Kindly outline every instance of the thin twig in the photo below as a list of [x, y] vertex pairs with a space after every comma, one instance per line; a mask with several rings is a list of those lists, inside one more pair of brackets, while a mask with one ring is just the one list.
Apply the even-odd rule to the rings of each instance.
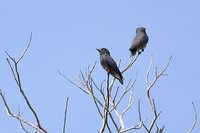
[[[91, 88], [91, 94], [93, 98], [93, 100], [97, 109], [97, 110], [102, 118], [103, 118], [103, 116], [97, 103], [97, 98], [95, 98], [95, 95], [93, 91], [93, 88]], [[99, 100], [99, 102], [100, 102], [100, 101]]]
[[47, 132], [39, 127], [28, 121], [27, 121], [20, 116], [18, 116], [12, 113], [10, 109], [4, 96], [1, 90], [0, 91], [0, 95], [6, 108], [8, 116], [12, 117], [16, 119], [20, 122], [22, 122], [30, 126], [41, 133], [47, 133]]
[[168, 68], [172, 58], [172, 56], [170, 56], [169, 60], [165, 67], [163, 69], [158, 75], [157, 71], [157, 67], [155, 73], [155, 79], [151, 82], [153, 83], [149, 84], [149, 76], [152, 65], [153, 60], [151, 55], [151, 60], [149, 66], [149, 68], [147, 70], [146, 80], [147, 92], [147, 96], [149, 101], [152, 108], [153, 110], [153, 104], [151, 99], [150, 92], [151, 89], [155, 84], [160, 77], [164, 75], [164, 73], [167, 69]]
[[[156, 66], [155, 69], [155, 78], [151, 83], [150, 85], [149, 80], [150, 71], [152, 66], [153, 58], [152, 60], [152, 56], [151, 54], [151, 58], [149, 66], [147, 70], [146, 80], [147, 92], [146, 90], [148, 100], [151, 107], [154, 113], [154, 118], [148, 129], [146, 128], [145, 128], [148, 133], [150, 133], [153, 128], [155, 124], [157, 119], [161, 113], [162, 112], [157, 113], [157, 111], [154, 99], [151, 98], [150, 91], [151, 89], [155, 84], [160, 77], [165, 75], [164, 73], [167, 69], [171, 61], [172, 57], [171, 55], [168, 62], [166, 65], [160, 73], [158, 73], [157, 68]], [[144, 124], [143, 126], [145, 127]]]
[[[19, 120], [21, 128], [25, 131], [23, 132], [30, 133], [24, 126], [21, 120], [20, 122]], [[21, 113], [20, 108], [18, 105], [18, 116], [22, 117], [22, 114], [24, 113]]]
[[137, 54], [137, 55], [133, 60], [132, 57], [130, 61], [123, 71], [120, 72], [123, 73], [126, 71], [132, 66], [139, 56], [139, 54]]
[[27, 97], [24, 92], [22, 87], [20, 75], [18, 69], [18, 64], [24, 56], [25, 55], [27, 51], [30, 46], [32, 38], [32, 33], [31, 33], [28, 46], [27, 46], [22, 54], [17, 61], [8, 54], [8, 52], [6, 52], [6, 53], [10, 59], [11, 60], [12, 60], [14, 64], [14, 68], [11, 64], [8, 58], [7, 59], [9, 65], [13, 75], [18, 87], [19, 87], [20, 92], [25, 100], [26, 102], [26, 103], [33, 114], [36, 120], [37, 124], [38, 127], [45, 132], [46, 132], [42, 127], [41, 125], [38, 117], [37, 114], [31, 105], [28, 98]]
[[126, 112], [130, 109], [133, 103], [133, 89], [131, 89], [131, 93], [129, 99], [129, 104], [128, 105], [124, 110], [121, 115], [122, 115], [122, 118]]
[[151, 88], [152, 88], [158, 79], [162, 76], [163, 76], [165, 71], [166, 71], [170, 64], [172, 57], [171, 55], [168, 62], [166, 65], [163, 69], [158, 75], [157, 72], [157, 68], [156, 71], [156, 76], [152, 83], [149, 85], [149, 75], [152, 64], [152, 58], [149, 66], [149, 70], [148, 68], [147, 72], [146, 82], [147, 86], [147, 92], [149, 93]]
[[104, 109], [104, 113], [102, 126], [100, 130], [100, 133], [103, 133], [105, 129], [105, 127], [108, 121], [109, 107], [109, 103], [110, 105], [109, 101], [110, 97], [109, 84], [109, 75], [111, 74], [107, 73], [108, 77], [107, 75], [107, 96], [105, 102]]
[[114, 110], [115, 113], [119, 120], [119, 122], [121, 126], [120, 130], [121, 128], [122, 132], [125, 128], [125, 126], [122, 116], [117, 109], [117, 106]]
[[140, 100], [138, 100], [138, 110], [139, 116], [139, 120], [144, 128], [145, 128], [145, 129], [148, 133], [148, 129], [144, 123], [142, 117], [140, 105]]
[[[131, 84], [131, 79], [129, 81], [128, 85], [126, 86], [126, 88], [121, 95], [119, 98], [117, 102], [115, 102], [115, 98], [116, 96], [114, 96], [114, 99], [111, 97], [111, 100], [113, 104], [112, 105], [113, 105], [112, 109], [109, 111], [112, 112], [119, 104], [127, 92], [129, 92], [132, 89], [137, 79], [138, 72], [136, 74], [135, 80], [133, 81], [133, 83]], [[130, 85], [131, 84], [131, 85]]]
[[116, 122], [115, 121], [111, 113], [109, 113], [109, 115], [117, 131], [119, 131], [119, 129]]
[[29, 48], [31, 44], [32, 36], [32, 32], [31, 32], [29, 41], [28, 45], [24, 50], [22, 53], [21, 57], [15, 62], [17, 63], [21, 62], [20, 61], [24, 56]]
[[[14, 70], [9, 59], [7, 57], [6, 59], [12, 72], [14, 79], [17, 84], [18, 85], [19, 85], [18, 80], [17, 78]], [[5, 53], [9, 56], [10, 56], [7, 52]], [[11, 56], [10, 59], [12, 59]]]
[[151, 131], [158, 117], [160, 116], [161, 112], [160, 112], [155, 116], [154, 117], [154, 118], [151, 124], [148, 129], [148, 132], [152, 132]]
[[125, 129], [119, 132], [120, 133], [124, 133], [128, 131], [141, 129], [142, 128], [142, 124], [140, 123], [139, 125], [133, 126]]
[[196, 105], [192, 102], [194, 112], [195, 116], [194, 121], [191, 128], [189, 129], [188, 133], [191, 133], [195, 126], [196, 126], [197, 120], [197, 114], [195, 106]]
[[[147, 130], [148, 130], [146, 126], [144, 125], [141, 114], [140, 109], [140, 101], [138, 101], [138, 105], [139, 119], [140, 123], [138, 125], [134, 125], [128, 128], [124, 129], [118, 133], [124, 133], [128, 131], [141, 129], [143, 127]], [[122, 118], [123, 116], [124, 111], [122, 114]], [[128, 105], [127, 109], [129, 107]]]
[[37, 122], [38, 127], [46, 132], [42, 127], [40, 123], [39, 119], [36, 112], [35, 111], [29, 101], [22, 88], [21, 82], [20, 79], [20, 75], [18, 71], [18, 66], [15, 61], [15, 71], [17, 75], [18, 83], [19, 83], [18, 86], [22, 95], [24, 98], [29, 108], [33, 114]]
[[96, 88], [100, 93], [103, 99], [104, 100], [105, 100], [105, 96], [102, 88], [103, 88], [103, 83], [104, 83], [103, 81], [100, 87], [100, 88], [97, 86], [93, 79], [94, 78], [91, 78], [92, 82]]
[[84, 76], [81, 70], [80, 69], [81, 76], [83, 80], [83, 82], [87, 83], [86, 82], [85, 77]]
[[114, 95], [113, 101], [115, 102], [115, 100], [116, 100], [119, 89], [119, 88], [118, 86]]
[[68, 81], [75, 86], [85, 93], [87, 94], [91, 94], [90, 93], [81, 87], [79, 86], [71, 80], [68, 78], [58, 70], [58, 73]]
[[66, 103], [65, 106], [64, 119], [63, 129], [63, 133], [65, 133], [66, 124], [67, 122], [66, 123], [67, 119], [66, 121], [67, 117], [68, 105], [69, 98], [67, 97]]

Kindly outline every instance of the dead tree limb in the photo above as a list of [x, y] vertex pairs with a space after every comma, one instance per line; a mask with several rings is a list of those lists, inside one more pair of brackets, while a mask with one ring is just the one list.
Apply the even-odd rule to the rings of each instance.
[[99, 132], [102, 133], [104, 132], [105, 128], [106, 124], [107, 126], [108, 120], [109, 108], [110, 102], [109, 103], [110, 99], [109, 82], [109, 75], [111, 74], [107, 73], [108, 77], [107, 75], [107, 90], [105, 103], [103, 109], [103, 121], [102, 126]]
[[[28, 107], [33, 114], [35, 119], [36, 119], [36, 121], [37, 125], [35, 125], [25, 120], [19, 115], [18, 116], [13, 114], [10, 110], [8, 105], [5, 100], [5, 99], [2, 94], [1, 96], [3, 100], [9, 115], [17, 119], [21, 122], [25, 123], [29, 125], [32, 125], [33, 128], [38, 130], [39, 132], [46, 133], [47, 131], [41, 126], [40, 121], [36, 112], [33, 108], [29, 100], [24, 91], [22, 86], [20, 74], [18, 69], [18, 65], [23, 58], [31, 44], [32, 37], [32, 33], [31, 33], [28, 45], [27, 46], [22, 53], [22, 54], [16, 61], [15, 58], [11, 57], [9, 53], [7, 51], [6, 53], [8, 57], [7, 59], [6, 57], [9, 66], [13, 75], [15, 81]], [[13, 62], [13, 66], [12, 64]]]
[[[151, 132], [153, 128], [156, 123], [156, 121], [160, 115], [161, 113], [162, 112], [157, 113], [157, 111], [154, 99], [152, 98], [151, 97], [150, 91], [157, 81], [161, 76], [165, 76], [166, 74], [163, 73], [166, 71], [170, 64], [172, 57], [171, 55], [169, 59], [169, 60], [164, 68], [158, 73], [157, 68], [156, 66], [155, 71], [155, 76], [154, 80], [150, 83], [149, 81], [149, 77], [152, 65], [153, 60], [151, 55], [150, 65], [149, 63], [149, 68], [147, 69], [146, 82], [146, 86], [147, 88], [146, 92], [149, 103], [152, 110], [154, 114], [154, 117], [150, 125], [149, 124], [149, 128], [144, 128], [146, 129], [148, 133], [152, 133]], [[157, 126], [157, 131], [161, 130], [158, 127]], [[162, 128], [162, 132], [163, 130], [165, 128]]]
[[[98, 86], [94, 79], [93, 80], [92, 74], [96, 64], [96, 62], [90, 70], [89, 68], [85, 69], [85, 73], [81, 71], [79, 76], [71, 76], [76, 80], [74, 81], [70, 79], [59, 71], [58, 71], [61, 76], [85, 93], [91, 95], [97, 109], [102, 119], [102, 126], [100, 130], [98, 131], [101, 133], [105, 132], [106, 126], [109, 132], [113, 132], [110, 128], [109, 124], [112, 122], [117, 132], [126, 132], [135, 129], [135, 130], [141, 128], [141, 126], [135, 125], [137, 126], [132, 126], [128, 128], [126, 128], [124, 122], [123, 117], [125, 114], [131, 107], [133, 103], [133, 87], [135, 83], [136, 79], [133, 82], [130, 78], [130, 81], [126, 87], [124, 92], [122, 94], [121, 93], [119, 99], [117, 95], [119, 95], [118, 90], [119, 90], [119, 86], [117, 87], [115, 92], [112, 93], [114, 84], [115, 82], [115, 78], [112, 78], [110, 82], [109, 79], [109, 75], [107, 78], [107, 85], [104, 90], [104, 80], [100, 86]], [[128, 92], [130, 93], [129, 102], [126, 108], [121, 112], [117, 109], [117, 107]], [[128, 71], [126, 70], [130, 69], [133, 64], [137, 59], [139, 55], [138, 55], [133, 59], [131, 59], [127, 66], [125, 68], [122, 72], [122, 73]], [[118, 122], [114, 119], [113, 115], [115, 114], [117, 119], [118, 119], [120, 124], [118, 126]], [[108, 115], [109, 117], [111, 121], [109, 123], [108, 120]], [[105, 110], [103, 112], [99, 111], [101, 110]], [[109, 106], [110, 105], [113, 107], [109, 108]], [[137, 78], [137, 73], [136, 76]]]
[[46, 132], [45, 132], [36, 125], [31, 122], [30, 122], [26, 120], [20, 115], [16, 115], [13, 113], [12, 112], [10, 109], [10, 108], [5, 98], [5, 96], [1, 90], [0, 91], [0, 95], [2, 99], [6, 109], [8, 116], [9, 116], [16, 119], [21, 123], [27, 124], [28, 125], [41, 133], [48, 133]]

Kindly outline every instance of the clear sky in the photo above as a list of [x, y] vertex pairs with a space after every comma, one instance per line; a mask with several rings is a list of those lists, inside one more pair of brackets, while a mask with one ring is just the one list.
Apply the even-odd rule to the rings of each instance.
[[[121, 67], [123, 69], [129, 60], [130, 53], [129, 51], [130, 43], [135, 35], [135, 29], [140, 26], [144, 26], [149, 36], [149, 42], [147, 47], [134, 65], [124, 76], [125, 80], [125, 84], [139, 72], [134, 94], [135, 104], [133, 110], [127, 115], [127, 126], [133, 122], [137, 123], [137, 100], [141, 99], [142, 112], [149, 121], [152, 119], [152, 113], [149, 107], [146, 96], [145, 79], [146, 71], [150, 61], [151, 54], [153, 54], [153, 65], [158, 67], [159, 70], [164, 67], [171, 55], [173, 55], [173, 59], [167, 71], [168, 76], [161, 78], [152, 90], [152, 96], [155, 98], [157, 109], [163, 111], [158, 122], [160, 126], [165, 125], [165, 133], [183, 133], [188, 131], [192, 124], [194, 117], [192, 102], [196, 105], [197, 112], [200, 118], [199, 76], [200, 74], [200, 47], [199, 43], [200, 33], [200, 1], [196, 0], [163, 0], [165, 1], [151, 0], [103, 0], [99, 1], [89, 0], [5, 0], [0, 0], [0, 87], [6, 94], [7, 101], [11, 107], [12, 111], [17, 113], [17, 107], [19, 105], [26, 119], [33, 121], [33, 117], [24, 102], [14, 81], [9, 67], [6, 61], [6, 51], [16, 58], [20, 56], [22, 51], [27, 45], [31, 31], [33, 34], [32, 42], [30, 48], [26, 55], [20, 63], [19, 68], [21, 74], [22, 82], [25, 91], [40, 118], [42, 125], [51, 133], [61, 132], [62, 130], [64, 109], [66, 97], [70, 97], [69, 106], [67, 132], [72, 133], [93, 133], [98, 131], [101, 125], [101, 119], [90, 97], [79, 90], [60, 76], [57, 71], [58, 69], [67, 75], [78, 75], [80, 69], [84, 70], [88, 66], [92, 66], [95, 61], [98, 61], [94, 74], [96, 79], [99, 83], [106, 78], [106, 74], [99, 64], [99, 53], [94, 49], [104, 47], [109, 49], [113, 58], [117, 61], [122, 60]], [[19, 127], [18, 121], [12, 119], [7, 116], [2, 100], [0, 100], [0, 131], [3, 133], [19, 133], [23, 132]], [[193, 132], [198, 133], [200, 130], [200, 125], [198, 122]], [[143, 129], [137, 132], [144, 132]], [[124, 105], [128, 102], [124, 100]]]

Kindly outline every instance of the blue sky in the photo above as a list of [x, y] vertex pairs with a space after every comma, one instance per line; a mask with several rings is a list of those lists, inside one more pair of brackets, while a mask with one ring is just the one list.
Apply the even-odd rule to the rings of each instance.
[[[139, 71], [138, 79], [136, 83], [134, 95], [135, 101], [141, 100], [144, 117], [151, 119], [152, 115], [146, 98], [145, 77], [150, 60], [151, 53], [153, 56], [153, 65], [158, 67], [158, 71], [163, 68], [172, 54], [174, 56], [167, 72], [168, 76], [161, 78], [152, 90], [152, 95], [156, 101], [157, 109], [163, 111], [158, 121], [160, 125], [165, 125], [165, 132], [187, 132], [191, 126], [194, 118], [194, 114], [191, 102], [195, 103], [198, 115], [200, 115], [200, 107], [199, 103], [200, 99], [199, 83], [200, 67], [199, 59], [200, 55], [199, 49], [200, 25], [200, 2], [196, 0], [192, 1], [173, 0], [157, 1], [139, 0], [109, 1], [103, 0], [99, 1], [85, 0], [39, 0], [30, 1], [24, 0], [0, 0], [0, 42], [1, 46], [0, 53], [0, 88], [6, 93], [6, 97], [13, 111], [17, 113], [17, 106], [19, 105], [24, 113], [25, 118], [32, 121], [34, 120], [19, 92], [14, 81], [9, 67], [6, 61], [6, 56], [5, 51], [9, 52], [13, 57], [19, 57], [26, 46], [31, 32], [33, 33], [32, 43], [30, 48], [26, 55], [19, 65], [23, 86], [26, 93], [38, 114], [41, 120], [42, 124], [50, 133], [62, 131], [63, 116], [66, 97], [70, 97], [69, 106], [67, 132], [73, 133], [86, 132], [97, 132], [101, 125], [101, 120], [90, 97], [86, 95], [69, 83], [58, 74], [57, 69], [68, 75], [78, 75], [80, 69], [84, 70], [88, 66], [92, 66], [94, 62], [99, 60], [99, 53], [94, 49], [104, 47], [109, 49], [113, 58], [117, 61], [122, 60], [121, 68], [125, 67], [129, 59], [130, 53], [129, 51], [130, 43], [135, 34], [135, 29], [140, 26], [144, 26], [149, 36], [149, 42], [147, 47], [134, 65], [124, 76], [126, 85], [130, 78], [134, 78], [137, 71]], [[23, 132], [19, 127], [18, 121], [12, 119], [7, 116], [2, 101], [0, 103], [0, 130], [5, 133], [16, 132]], [[98, 62], [94, 74], [96, 79], [99, 83], [106, 78], [106, 74]], [[127, 127], [133, 121], [137, 121], [136, 105], [128, 114], [127, 119]], [[196, 133], [200, 130], [200, 124], [199, 122], [193, 132]], [[144, 132], [143, 129], [138, 132]], [[132, 116], [133, 120], [129, 120]]]

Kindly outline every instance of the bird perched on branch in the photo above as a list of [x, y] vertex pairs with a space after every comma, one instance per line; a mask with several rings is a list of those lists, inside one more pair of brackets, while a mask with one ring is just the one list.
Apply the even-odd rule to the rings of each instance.
[[109, 51], [107, 50], [109, 49], [103, 48], [99, 49], [95, 49], [99, 51], [100, 55], [100, 62], [102, 66], [106, 71], [106, 72], [110, 74], [117, 79], [118, 79], [121, 84], [123, 84], [123, 77], [118, 67], [117, 66], [116, 62], [115, 62], [111, 56]]
[[136, 29], [136, 35], [132, 41], [131, 46], [129, 49], [131, 51], [131, 55], [134, 56], [136, 53], [137, 51], [138, 53], [139, 54], [144, 51], [144, 47], [145, 48], [147, 44], [149, 39], [146, 33], [146, 29], [144, 27], [140, 27]]

